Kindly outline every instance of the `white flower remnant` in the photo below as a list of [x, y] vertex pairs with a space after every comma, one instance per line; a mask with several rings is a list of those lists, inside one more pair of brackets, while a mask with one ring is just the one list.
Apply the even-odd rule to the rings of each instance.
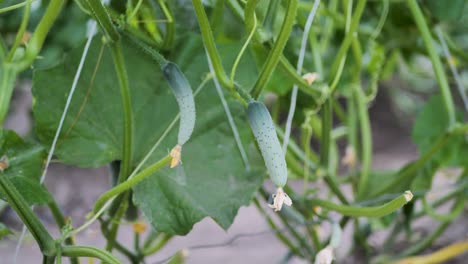
[[179, 164], [181, 163], [181, 145], [177, 145], [170, 151], [170, 155], [172, 158], [170, 165], [170, 168], [174, 168], [175, 167]]
[[282, 208], [283, 204], [290, 206], [292, 205], [292, 201], [290, 197], [285, 193], [281, 187], [280, 186], [277, 190], [276, 194], [274, 194], [272, 195], [273, 199], [273, 204], [268, 204], [269, 207], [274, 209], [276, 211], [280, 211]]
[[306, 73], [306, 74], [302, 76], [305, 81], [310, 85], [318, 78], [318, 74], [316, 73]]
[[329, 244], [328, 246], [319, 251], [319, 252], [316, 256], [315, 260], [315, 264], [331, 264], [334, 258], [332, 245], [331, 247]]
[[356, 152], [355, 151], [352, 145], [348, 145], [345, 150], [345, 154], [341, 161], [343, 165], [353, 168], [356, 166], [357, 162]]
[[9, 167], [9, 161], [6, 155], [5, 155], [1, 157], [0, 160], [0, 171], [3, 171]]

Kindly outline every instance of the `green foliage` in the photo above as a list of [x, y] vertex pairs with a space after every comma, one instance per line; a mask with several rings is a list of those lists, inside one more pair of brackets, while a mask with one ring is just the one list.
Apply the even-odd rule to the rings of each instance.
[[462, 15], [467, 1], [465, 0], [454, 0], [448, 1], [430, 0], [425, 1], [427, 6], [430, 11], [438, 20], [445, 21], [454, 21], [459, 19]]
[[[161, 249], [173, 236], [187, 234], [198, 221], [209, 216], [225, 230], [231, 225], [240, 207], [253, 201], [276, 235], [293, 255], [312, 263], [318, 252], [329, 243], [332, 249], [339, 245], [338, 235], [351, 220], [354, 224], [355, 249], [365, 249], [366, 262], [371, 262], [370, 256], [379, 255], [367, 241], [376, 231], [395, 228], [386, 240], [383, 251], [396, 246], [395, 239], [403, 228], [410, 243], [414, 220], [425, 215], [441, 218], [434, 208], [456, 198], [454, 212], [443, 218], [445, 222], [425, 239], [411, 246], [398, 257], [415, 254], [427, 247], [461, 213], [466, 183], [468, 147], [466, 114], [456, 109], [456, 97], [447, 74], [454, 66], [464, 77], [468, 67], [466, 17], [466, 0], [440, 1], [433, 0], [377, 1], [320, 1], [309, 36], [302, 39], [303, 30], [314, 3], [309, 1], [167, 0], [113, 0], [108, 6], [92, 0], [66, 2], [62, 0], [43, 1], [29, 16], [28, 2], [11, 1], [0, 4], [0, 124], [6, 115], [17, 79], [28, 78], [33, 68], [33, 95], [34, 135], [40, 143], [26, 141], [12, 131], [0, 130], [0, 159], [4, 154], [10, 163], [1, 162], [0, 190], [34, 236], [44, 256], [44, 264], [70, 256], [72, 264], [78, 263], [78, 257], [95, 257], [107, 263], [119, 263], [111, 254], [114, 248], [135, 264]], [[46, 156], [44, 149], [52, 145], [66, 101], [72, 100], [53, 154], [58, 162], [80, 167], [97, 167], [112, 164], [112, 186], [97, 199], [88, 222], [74, 230], [65, 219], [56, 201], [39, 182]], [[382, 172], [374, 170], [372, 164], [372, 140], [373, 106], [377, 93], [390, 93], [393, 105], [409, 123], [417, 112], [411, 137], [421, 155], [400, 168]], [[268, 150], [272, 146], [256, 144], [248, 123], [246, 109], [253, 97], [262, 105], [263, 117], [274, 116], [268, 138], [291, 133], [282, 131], [284, 113], [291, 109], [290, 92], [295, 83], [299, 88], [291, 140], [283, 157], [274, 164], [264, 164], [258, 146]], [[161, 72], [160, 61], [173, 61], [180, 70], [176, 79], [189, 81], [184, 87], [198, 88], [195, 100], [196, 115], [194, 133], [186, 129], [181, 152], [182, 166], [169, 169], [178, 132], [173, 127], [178, 114], [184, 114]], [[420, 207], [418, 203], [431, 190], [436, 172], [445, 166], [463, 169], [457, 180], [457, 187], [440, 200]], [[281, 188], [273, 198], [273, 207], [277, 209], [291, 197], [293, 205], [273, 216], [264, 210], [272, 192], [261, 187], [267, 173], [275, 178], [278, 163], [287, 160], [287, 168], [281, 174]], [[145, 224], [134, 224], [135, 240], [133, 250], [118, 240], [118, 231], [125, 214], [133, 221], [144, 215], [153, 230], [142, 244], [139, 240]], [[72, 237], [99, 220], [107, 251], [92, 247], [74, 246]], [[90, 19], [95, 19], [101, 33], [94, 37], [73, 97], [69, 93], [83, 52], [86, 24]], [[47, 204], [63, 235], [54, 240], [28, 205]], [[213, 81], [214, 77], [227, 92], [227, 102], [240, 136], [240, 143], [235, 139]], [[322, 241], [315, 226], [332, 224], [335, 234]], [[293, 178], [304, 180], [301, 193], [284, 182]], [[186, 251], [179, 251], [171, 262], [183, 263]], [[238, 143], [247, 150], [248, 166], [241, 157]], [[443, 37], [451, 54], [438, 50]], [[323, 179], [326, 187], [315, 190], [315, 179]], [[303, 59], [305, 65], [300, 73], [292, 66]], [[345, 158], [340, 157], [341, 143], [347, 144]], [[234, 63], [240, 62], [234, 76], [228, 76]], [[344, 194], [343, 185], [351, 185], [352, 195]], [[312, 79], [303, 80], [304, 73], [318, 73]], [[460, 92], [464, 92], [463, 81], [454, 80]], [[381, 89], [382, 80], [389, 80], [390, 89]], [[255, 19], [257, 24], [252, 38], [247, 41]], [[0, 224], [0, 238], [9, 232]], [[338, 212], [341, 217], [338, 222], [331, 211]], [[212, 71], [208, 68], [207, 57], [212, 61]], [[179, 99], [192, 93], [175, 94]], [[304, 42], [305, 54], [298, 52]]]
[[[435, 140], [448, 132], [449, 126], [443, 101], [441, 96], [432, 96], [420, 111], [416, 118], [412, 133], [412, 138], [414, 142], [418, 147], [418, 150], [422, 153], [426, 152], [431, 146]], [[454, 166], [460, 166], [464, 167], [468, 166], [467, 160], [464, 158], [468, 153], [468, 139], [463, 135], [453, 135], [448, 141], [442, 149], [438, 153], [434, 155], [433, 160], [441, 165]], [[462, 122], [463, 119], [463, 114], [458, 111], [457, 119]]]
[[[51, 196], [40, 184], [40, 178], [43, 165], [43, 161], [45, 157], [45, 152], [42, 146], [36, 143], [30, 142], [26, 142], [13, 131], [9, 130], [0, 130], [0, 157], [6, 156], [9, 164], [7, 169], [0, 173], [0, 177], [9, 177], [11, 181], [25, 199], [28, 204], [46, 204], [51, 201]], [[3, 199], [3, 194], [1, 194], [1, 198]]]
[[[224, 228], [229, 227], [232, 222], [239, 207], [248, 203], [263, 179], [262, 174], [258, 172], [246, 172], [239, 155], [225, 155], [235, 149], [235, 143], [220, 103], [213, 85], [209, 83], [196, 98], [197, 122], [192, 139], [184, 146], [182, 159], [187, 175], [180, 183], [174, 170], [163, 169], [135, 188], [134, 200], [157, 230], [173, 234], [186, 234], [194, 224], [206, 216], [211, 216]], [[56, 156], [65, 163], [86, 167], [100, 166], [121, 158], [122, 124], [122, 112], [118, 88], [115, 84], [114, 67], [108, 50], [104, 47], [102, 57], [99, 61], [102, 44], [95, 41], [90, 49], [87, 62], [64, 125], [64, 132], [57, 142]], [[124, 43], [124, 52], [132, 94], [134, 119], [134, 167], [142, 159], [172, 121], [178, 112], [176, 101], [163, 77], [159, 66], [129, 44]], [[33, 90], [35, 102], [33, 110], [37, 124], [36, 131], [42, 142], [49, 145], [52, 140], [75, 72], [69, 69], [76, 68], [83, 48], [77, 48], [63, 63], [53, 68], [35, 72]], [[201, 77], [208, 72], [200, 39], [193, 35], [180, 49], [191, 53], [180, 53], [172, 59], [180, 65], [193, 87], [198, 86]], [[149, 160], [157, 160], [176, 144], [176, 131], [173, 131]], [[243, 115], [238, 120], [241, 135], [244, 142], [253, 142]], [[246, 76], [245, 83], [250, 75], [248, 67], [243, 67], [239, 74]], [[225, 54], [237, 50], [232, 48], [238, 45], [226, 44]], [[233, 112], [242, 113], [239, 105], [232, 102]], [[99, 65], [93, 80], [94, 65]]]

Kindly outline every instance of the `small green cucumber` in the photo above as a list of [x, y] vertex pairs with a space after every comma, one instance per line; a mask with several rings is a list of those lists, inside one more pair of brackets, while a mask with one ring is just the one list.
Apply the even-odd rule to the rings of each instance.
[[184, 144], [189, 140], [192, 133], [194, 129], [195, 124], [196, 114], [194, 98], [191, 87], [189, 83], [177, 65], [171, 62], [168, 62], [162, 65], [162, 70], [163, 74], [174, 94], [178, 104], [180, 112], [180, 123], [178, 137], [178, 145], [182, 146]]
[[274, 124], [269, 112], [263, 103], [253, 100], [248, 103], [247, 113], [248, 119], [253, 133], [255, 137], [262, 155], [271, 179], [276, 186], [282, 187], [287, 183], [287, 168], [284, 154], [275, 130]]

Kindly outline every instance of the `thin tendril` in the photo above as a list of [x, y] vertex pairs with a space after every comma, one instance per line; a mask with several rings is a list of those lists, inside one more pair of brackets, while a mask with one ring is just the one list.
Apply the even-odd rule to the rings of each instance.
[[384, 6], [383, 7], [382, 14], [376, 27], [371, 36], [371, 39], [376, 39], [377, 37], [380, 33], [384, 25], [388, 14], [389, 8], [389, 2], [388, 0], [384, 0], [383, 2]]
[[[242, 47], [238, 55], [237, 56], [232, 68], [231, 72], [230, 81], [231, 79], [231, 84], [234, 85], [234, 79], [236, 72], [236, 70], [241, 59], [243, 54], [248, 46], [256, 30], [257, 24], [257, 20], [255, 15], [254, 18], [254, 24], [252, 29], [246, 41]], [[215, 79], [215, 83], [218, 82], [216, 78]], [[211, 71], [212, 73], [213, 75], [213, 71]]]
[[229, 123], [235, 139], [238, 148], [242, 159], [244, 164], [247, 171], [250, 171], [250, 164], [248, 160], [247, 156], [242, 144], [237, 127], [234, 121], [228, 105], [224, 97], [224, 95], [219, 82], [216, 76], [215, 75], [214, 69], [210, 59], [208, 55], [207, 57], [208, 65], [209, 65], [210, 71], [213, 76], [216, 89], [219, 96], [227, 117]]
[[[307, 19], [303, 34], [300, 52], [299, 54], [297, 66], [297, 73], [301, 75], [305, 53], [309, 32], [317, 9], [320, 2], [320, 0], [315, 0], [312, 8]], [[294, 84], [291, 96], [291, 101], [287, 119], [284, 138], [283, 143], [283, 152], [286, 153], [287, 151], [287, 146], [289, 141], [292, 123], [292, 118], [293, 120], [295, 110], [298, 90], [297, 84]]]

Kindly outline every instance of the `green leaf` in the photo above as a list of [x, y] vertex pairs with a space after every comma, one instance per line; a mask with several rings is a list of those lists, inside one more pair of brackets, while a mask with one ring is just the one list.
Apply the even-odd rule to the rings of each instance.
[[11, 230], [6, 227], [3, 223], [0, 223], [0, 240], [4, 237], [8, 235], [13, 234], [13, 232], [11, 232]]
[[[437, 95], [430, 98], [417, 116], [412, 133], [413, 142], [418, 146], [418, 150], [422, 153], [426, 152], [431, 147], [435, 141], [447, 131], [448, 127], [448, 121], [446, 117], [446, 113], [443, 100], [441, 96]], [[467, 138], [463, 135], [453, 135], [439, 152], [434, 155], [432, 160], [438, 163], [442, 166], [464, 166], [468, 165], [468, 160], [465, 158], [468, 153], [468, 143]], [[463, 121], [463, 114], [457, 111], [457, 121]]]
[[[134, 188], [134, 201], [157, 230], [172, 234], [186, 234], [196, 222], [207, 216], [211, 217], [224, 228], [229, 227], [240, 206], [248, 204], [254, 193], [263, 180], [264, 173], [246, 172], [215, 88], [211, 81], [196, 98], [197, 122], [192, 138], [182, 148], [182, 159], [186, 174], [185, 179], [178, 176], [174, 170], [162, 169]], [[64, 124], [63, 131], [57, 144], [56, 155], [63, 162], [84, 167], [100, 166], [121, 158], [122, 132], [122, 115], [120, 95], [109, 51], [105, 47], [93, 82], [93, 73], [100, 54], [102, 44], [95, 41], [91, 46], [83, 71]], [[133, 165], [137, 164], [159, 138], [178, 113], [176, 101], [162, 76], [160, 67], [130, 44], [122, 42], [129, 79], [134, 117], [134, 156]], [[58, 66], [47, 70], [35, 71], [33, 89], [35, 102], [33, 110], [37, 125], [36, 129], [39, 138], [47, 145], [51, 142], [83, 48], [77, 48]], [[181, 39], [171, 60], [177, 63], [194, 89], [208, 71], [203, 44], [198, 34]], [[247, 125], [243, 107], [237, 103], [229, 102], [243, 142], [248, 147], [251, 160], [260, 160], [250, 131]], [[237, 82], [244, 86], [252, 84], [255, 79], [254, 65], [244, 59], [239, 68]], [[175, 128], [148, 161], [160, 160], [176, 143], [177, 132]], [[241, 44], [229, 42], [218, 46], [226, 65], [231, 65]]]
[[442, 21], [453, 21], [458, 20], [462, 16], [464, 7], [466, 3], [466, 0], [452, 0], [448, 1], [434, 0], [426, 0], [425, 2], [428, 8], [433, 15], [438, 19]]
[[[40, 181], [45, 155], [44, 149], [39, 145], [35, 143], [26, 142], [13, 131], [7, 130], [0, 130], [0, 157], [5, 156], [7, 157], [9, 165], [0, 175], [2, 177], [10, 177], [10, 179], [17, 189], [29, 204], [45, 204], [51, 201], [51, 195], [41, 186]], [[3, 195], [0, 196], [3, 200]]]

